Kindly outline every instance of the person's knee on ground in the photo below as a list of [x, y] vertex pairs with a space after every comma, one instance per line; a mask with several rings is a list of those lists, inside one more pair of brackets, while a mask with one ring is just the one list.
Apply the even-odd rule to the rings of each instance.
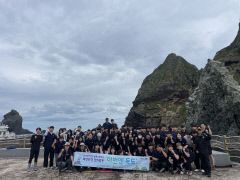
[[72, 163], [71, 159], [69, 159], [66, 161], [66, 165], [68, 170], [72, 170]]
[[159, 161], [153, 161], [152, 164], [153, 171], [159, 170]]

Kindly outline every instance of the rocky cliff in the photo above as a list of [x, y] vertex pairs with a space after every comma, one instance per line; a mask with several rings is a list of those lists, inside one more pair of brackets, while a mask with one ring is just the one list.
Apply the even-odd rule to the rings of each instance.
[[28, 134], [33, 132], [30, 131], [22, 128], [22, 118], [19, 113], [15, 110], [11, 110], [10, 112], [4, 115], [4, 120], [3, 118], [2, 123], [9, 126], [9, 131], [11, 132], [15, 132], [17, 134]]
[[163, 64], [162, 64], [157, 68], [148, 76], [144, 80], [133, 103], [133, 106], [130, 111], [126, 119], [125, 124], [130, 125], [136, 127], [149, 127], [158, 126], [162, 123], [169, 125], [180, 125], [184, 123], [186, 114], [185, 111], [185, 103], [190, 95], [198, 84], [199, 78], [199, 70], [193, 65], [189, 63], [181, 57], [174, 54], [169, 54]]
[[186, 121], [186, 125], [189, 126], [193, 123], [199, 124], [203, 122], [211, 125], [213, 132], [217, 134], [240, 135], [240, 69], [240, 23], [239, 25], [239, 30], [237, 35], [234, 41], [227, 47], [217, 52], [213, 60], [209, 60], [201, 75], [198, 87], [195, 89], [194, 93], [190, 96], [189, 100], [186, 104], [187, 116]]

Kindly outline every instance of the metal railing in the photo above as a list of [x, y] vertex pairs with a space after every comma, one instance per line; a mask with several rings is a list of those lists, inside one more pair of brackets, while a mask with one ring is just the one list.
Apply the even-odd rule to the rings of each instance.
[[8, 139], [0, 140], [0, 148], [6, 148], [12, 146], [12, 147], [21, 148], [27, 148], [31, 147], [30, 138], [31, 137], [22, 137], [24, 138]]
[[231, 159], [231, 160], [235, 161], [240, 162], [240, 136], [228, 136], [212, 135], [211, 145], [214, 150], [222, 151], [223, 152], [228, 153]]

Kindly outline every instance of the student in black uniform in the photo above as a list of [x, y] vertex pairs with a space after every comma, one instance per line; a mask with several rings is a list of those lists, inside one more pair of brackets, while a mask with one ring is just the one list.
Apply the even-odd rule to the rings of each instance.
[[167, 151], [168, 159], [168, 166], [171, 173], [173, 174], [179, 170], [179, 165], [180, 165], [179, 161], [179, 157], [178, 152], [173, 149], [173, 145], [171, 144], [169, 144], [168, 147], [168, 153]]
[[93, 135], [90, 133], [88, 137], [85, 141], [85, 143], [90, 152], [91, 152], [94, 146], [94, 142]]
[[[216, 170], [216, 168], [214, 158], [212, 152], [211, 141], [210, 143], [210, 140], [208, 145], [209, 151], [210, 161], [212, 165], [212, 169], [215, 170]], [[211, 137], [212, 133], [212, 132], [209, 124], [208, 127], [206, 124], [202, 123], [201, 126], [203, 133], [206, 133], [210, 135]]]
[[154, 135], [153, 140], [155, 145], [159, 145], [164, 148], [165, 147], [164, 143], [164, 139], [165, 138], [161, 137], [160, 132], [157, 132], [155, 136]]
[[50, 129], [46, 131], [44, 135], [45, 136], [45, 140], [43, 146], [44, 144], [44, 165], [43, 163], [44, 168], [47, 168], [48, 166], [48, 158], [50, 154], [50, 168], [54, 167], [53, 166], [54, 152], [54, 148], [56, 141], [57, 136], [53, 133], [54, 129], [54, 126], [50, 126], [49, 128]]
[[65, 143], [65, 141], [64, 141], [62, 136], [59, 136], [59, 138], [55, 144], [54, 150], [54, 154], [55, 158], [56, 167], [57, 169], [57, 163], [58, 155], [64, 147]]
[[111, 128], [113, 129], [117, 129], [118, 127], [116, 123], [115, 124], [114, 119], [111, 119]]
[[34, 171], [37, 171], [37, 162], [39, 154], [40, 149], [40, 145], [43, 139], [43, 136], [39, 133], [41, 133], [41, 128], [37, 128], [36, 130], [36, 134], [32, 135], [31, 139], [30, 141], [32, 145], [31, 146], [30, 155], [28, 163], [28, 172], [32, 171], [31, 170], [31, 163], [34, 156]]
[[73, 158], [73, 154], [69, 147], [70, 147], [70, 144], [67, 142], [66, 142], [63, 149], [61, 151], [58, 156], [58, 163], [57, 161], [59, 170], [60, 173], [62, 169], [67, 167], [67, 171], [70, 172], [72, 171]]
[[160, 170], [160, 172], [165, 172], [163, 171], [167, 170], [168, 164], [167, 160], [168, 156], [166, 152], [164, 150], [160, 145], [157, 145], [156, 149], [153, 154], [152, 159], [153, 161], [152, 165], [153, 167], [153, 171], [157, 171]]
[[194, 160], [194, 156], [192, 152], [192, 151], [187, 148], [184, 148], [182, 144], [181, 143], [177, 143], [176, 146], [177, 146], [177, 150], [179, 155], [180, 165], [180, 171], [184, 172], [183, 171], [183, 167], [187, 170], [187, 174], [190, 175], [192, 175], [192, 169], [191, 164]]
[[136, 152], [135, 151], [134, 156], [145, 156], [145, 153], [143, 149], [142, 145], [138, 145]]
[[147, 149], [148, 147], [148, 145], [153, 143], [153, 140], [151, 136], [149, 135], [151, 134], [146, 134], [146, 135], [143, 139], [143, 145], [144, 149]]
[[211, 140], [211, 136], [209, 134], [205, 133], [204, 134], [202, 130], [199, 126], [198, 131], [198, 136], [196, 138], [195, 142], [196, 148], [196, 152], [200, 154], [201, 164], [204, 171], [206, 171], [202, 174], [205, 175], [209, 177], [211, 177], [211, 168], [209, 154], [209, 141]]
[[176, 143], [180, 143], [184, 148], [187, 148], [188, 147], [186, 139], [182, 137], [183, 136], [179, 133], [177, 133], [177, 136]]
[[102, 148], [97, 142], [94, 146], [93, 150], [90, 152], [95, 153], [99, 153], [103, 154]]
[[137, 146], [136, 145], [134, 139], [135, 138], [131, 135], [133, 134], [129, 134], [127, 141], [128, 153], [130, 155], [134, 155], [135, 150]]
[[108, 150], [108, 154], [113, 155], [117, 155], [117, 150], [116, 152], [115, 148], [110, 146]]
[[196, 130], [193, 130], [191, 134], [192, 134], [193, 148], [193, 152], [195, 156], [194, 163], [196, 167], [197, 168], [193, 171], [197, 172], [201, 171], [200, 158], [200, 154], [198, 150], [196, 150], [196, 143], [197, 135], [198, 135]]
[[175, 143], [176, 143], [174, 139], [173, 138], [173, 134], [172, 136], [171, 132], [167, 132], [166, 135], [164, 144], [166, 148], [167, 147], [169, 146], [167, 145], [172, 145], [175, 149]]
[[152, 166], [152, 161], [153, 163], [152, 157], [154, 153], [154, 148], [153, 144], [149, 143], [151, 144], [148, 144], [148, 149], [145, 149], [145, 156], [149, 157], [150, 159], [150, 166]]

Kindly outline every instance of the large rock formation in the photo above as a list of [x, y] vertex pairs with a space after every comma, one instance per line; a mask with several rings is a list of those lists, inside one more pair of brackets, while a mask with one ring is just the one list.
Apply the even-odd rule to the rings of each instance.
[[16, 110], [10, 110], [12, 111], [4, 115], [4, 120], [3, 118], [2, 123], [9, 126], [9, 131], [11, 132], [15, 132], [17, 134], [28, 134], [33, 133], [28, 130], [22, 128], [22, 118]]
[[240, 23], [239, 26], [239, 31], [237, 36], [233, 42], [227, 47], [216, 53], [214, 60], [209, 60], [201, 75], [198, 87], [197, 87], [187, 103], [186, 102], [187, 116], [186, 125], [189, 126], [193, 123], [199, 124], [203, 122], [211, 125], [213, 132], [217, 134], [240, 135], [240, 70]]
[[185, 103], [190, 95], [198, 84], [199, 78], [199, 72], [197, 68], [193, 65], [189, 63], [181, 57], [174, 54], [169, 54], [163, 64], [154, 70], [153, 73], [146, 77], [144, 80], [131, 109], [126, 119], [125, 124], [130, 125], [136, 127], [151, 127], [158, 126], [162, 123], [169, 125], [173, 124], [176, 125], [182, 125], [185, 121]]

